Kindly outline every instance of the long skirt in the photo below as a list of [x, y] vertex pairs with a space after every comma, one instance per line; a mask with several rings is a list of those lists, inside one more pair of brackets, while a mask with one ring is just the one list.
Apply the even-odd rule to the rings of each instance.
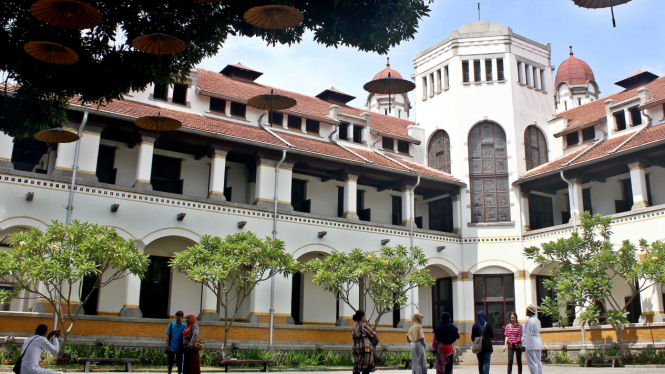
[[427, 374], [427, 360], [425, 354], [425, 347], [422, 340], [415, 342], [410, 342], [410, 346], [412, 355], [412, 374]]
[[454, 362], [454, 348], [453, 344], [445, 345], [437, 342], [436, 359], [437, 357], [436, 366], [437, 374], [452, 374], [453, 370]]
[[526, 350], [525, 352], [526, 356], [526, 360], [531, 374], [543, 374], [542, 368], [541, 357], [542, 350]]
[[184, 361], [183, 374], [201, 374], [200, 365], [199, 352], [188, 348], [186, 348], [184, 352]]

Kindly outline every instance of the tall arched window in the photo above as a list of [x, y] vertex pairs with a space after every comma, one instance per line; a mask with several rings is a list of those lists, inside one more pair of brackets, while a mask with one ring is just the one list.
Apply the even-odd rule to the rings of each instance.
[[478, 223], [487, 222], [511, 222], [507, 158], [506, 137], [505, 133], [501, 127], [491, 122], [484, 122], [474, 126], [469, 135], [469, 170], [470, 168], [472, 222]]
[[435, 132], [430, 141], [428, 147], [429, 166], [436, 169], [449, 173], [451, 173], [450, 141], [447, 132], [440, 130]]
[[548, 162], [547, 149], [546, 141], [542, 131], [535, 126], [532, 125], [527, 127], [525, 132], [524, 143], [525, 147], [526, 169], [530, 170], [538, 166]]

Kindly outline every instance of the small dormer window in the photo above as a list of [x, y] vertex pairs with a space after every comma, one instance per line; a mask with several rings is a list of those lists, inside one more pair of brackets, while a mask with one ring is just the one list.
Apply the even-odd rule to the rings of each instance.
[[632, 126], [638, 126], [642, 124], [642, 118], [641, 113], [638, 107], [634, 107], [629, 109], [629, 110], [631, 117], [632, 122]]
[[382, 139], [382, 146], [383, 150], [387, 150], [394, 151], [394, 139], [387, 137], [383, 136]]
[[230, 111], [231, 109], [231, 115], [235, 117], [246, 118], [246, 105], [241, 103], [233, 102], [231, 102]]
[[307, 119], [306, 122], [306, 132], [308, 133], [312, 133], [319, 134], [319, 130], [320, 124], [319, 122], [315, 120]]
[[225, 114], [226, 110], [226, 101], [222, 99], [216, 98], [210, 98], [210, 104], [209, 109], [212, 113], [213, 112]]
[[345, 122], [341, 122], [339, 126], [339, 138], [343, 140], [349, 140], [349, 128], [350, 124]]
[[363, 131], [364, 127], [359, 125], [354, 125], [353, 128], [353, 142], [361, 144], [363, 143]]
[[186, 105], [187, 103], [187, 93], [188, 85], [184, 84], [174, 84], [173, 89], [173, 93], [172, 102], [178, 104], [182, 105]]
[[283, 116], [285, 116], [281, 113], [275, 112], [271, 112], [269, 116], [269, 123], [274, 126], [283, 126]]
[[400, 153], [407, 154], [411, 153], [409, 151], [409, 142], [399, 140], [397, 141], [398, 151]]
[[583, 142], [585, 142], [590, 141], [595, 139], [595, 129], [592, 125], [592, 127], [589, 127], [582, 130], [582, 136]]
[[154, 87], [153, 98], [154, 99], [156, 100], [167, 101], [168, 93], [168, 84], [160, 83], [156, 83]]
[[613, 114], [615, 121], [616, 127], [616, 131], [622, 131], [626, 129], [627, 127], [626, 119], [624, 111], [619, 111]]
[[302, 120], [301, 118], [296, 116], [288, 115], [287, 123], [287, 127], [291, 129], [298, 130], [302, 130]]
[[568, 147], [576, 145], [579, 143], [579, 134], [578, 132], [574, 132], [569, 134], [566, 136], [566, 142]]

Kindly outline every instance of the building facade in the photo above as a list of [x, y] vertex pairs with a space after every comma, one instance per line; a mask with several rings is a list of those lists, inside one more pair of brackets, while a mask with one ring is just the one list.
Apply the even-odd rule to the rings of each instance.
[[[525, 306], [549, 295], [542, 282], [552, 269], [538, 267], [523, 255], [524, 248], [570, 235], [584, 210], [614, 217], [612, 242], [664, 239], [657, 228], [665, 222], [665, 111], [665, 79], [642, 71], [618, 82], [623, 91], [602, 99], [589, 66], [573, 56], [562, 64], [554, 80], [550, 46], [513, 33], [510, 28], [491, 22], [474, 22], [451, 32], [448, 38], [414, 56], [415, 101], [413, 109], [407, 95], [368, 96], [364, 110], [346, 105], [353, 97], [330, 87], [314, 97], [262, 85], [258, 80], [262, 73], [240, 64], [228, 65], [218, 73], [197, 68], [183, 84], [155, 85], [98, 108], [71, 102], [68, 127], [76, 130], [84, 121], [72, 218], [113, 227], [152, 257], [145, 280], [131, 275], [104, 288], [84, 308], [86, 316], [73, 331], [81, 336], [163, 337], [159, 321], [181, 310], [196, 313], [209, 326], [207, 339], [218, 339], [220, 312], [213, 294], [168, 268], [168, 258], [208, 235], [224, 236], [246, 230], [268, 237], [272, 231], [273, 203], [277, 200], [277, 235], [298, 261], [303, 262], [337, 251], [378, 250], [384, 245], [410, 245], [410, 224], [414, 224], [413, 243], [425, 250], [436, 285], [408, 294], [413, 305], [381, 320], [382, 343], [404, 343], [403, 329], [415, 309], [425, 315], [424, 325], [431, 327], [442, 310], [450, 312], [463, 334], [462, 345], [468, 344], [475, 311], [486, 310], [500, 342], [508, 314], [515, 310], [523, 321]], [[30, 139], [16, 142], [0, 133], [0, 243], [7, 245], [9, 234], [65, 218], [76, 143], [49, 146]], [[310, 273], [276, 278], [275, 293], [276, 340], [284, 343], [348, 345], [351, 309], [314, 284]], [[265, 344], [271, 286], [267, 282], [256, 288], [243, 308], [233, 341]], [[656, 341], [665, 341], [663, 287], [658, 285], [641, 294], [631, 314], [637, 345], [648, 328], [656, 331]], [[44, 303], [27, 297], [5, 306], [0, 318], [24, 319], [18, 333], [49, 311]], [[295, 98], [298, 104], [289, 110], [267, 113], [246, 106], [248, 98], [272, 91]], [[178, 131], [154, 133], [136, 128], [133, 120], [144, 115], [163, 115], [183, 122]], [[579, 328], [557, 329], [543, 316], [544, 337], [551, 344], [582, 341]], [[619, 301], [630, 295], [627, 285], [616, 284]], [[388, 66], [374, 78], [399, 74]], [[411, 109], [417, 111], [418, 124], [407, 120]]]

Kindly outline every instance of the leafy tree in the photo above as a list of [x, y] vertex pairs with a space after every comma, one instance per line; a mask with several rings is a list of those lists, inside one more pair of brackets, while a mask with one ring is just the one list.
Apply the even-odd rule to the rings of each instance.
[[[569, 324], [569, 319], [578, 313], [582, 324], [594, 324], [604, 321], [613, 327], [623, 354], [627, 354], [623, 339], [624, 326], [628, 321], [628, 308], [634, 302], [640, 303], [639, 293], [665, 281], [665, 245], [660, 240], [649, 245], [643, 238], [639, 243], [639, 250], [628, 240], [623, 241], [621, 247], [616, 250], [610, 241], [611, 231], [611, 217], [602, 217], [598, 214], [593, 217], [586, 211], [582, 217], [582, 233], [575, 232], [568, 238], [562, 238], [555, 242], [543, 243], [540, 248], [534, 246], [525, 249], [526, 256], [542, 266], [554, 264], [551, 280], [546, 281], [545, 286], [554, 292], [555, 298], [546, 297], [541, 307], [542, 312], [553, 317], [554, 321], [563, 327]], [[630, 297], [624, 306], [613, 293], [614, 282], [622, 282], [628, 285], [631, 291]]]
[[[28, 87], [37, 93], [18, 91], [16, 100], [0, 100], [0, 131], [19, 138], [29, 133], [62, 123], [60, 108], [77, 93], [84, 102], [100, 103], [120, 98], [132, 89], [143, 90], [151, 82], [171, 83], [184, 80], [192, 69], [204, 58], [214, 56], [223, 45], [229, 34], [261, 38], [272, 44], [273, 31], [257, 28], [244, 21], [243, 14], [252, 7], [276, 3], [266, 0], [227, 0], [216, 2], [200, 2], [177, 0], [87, 0], [103, 14], [103, 23], [97, 27], [83, 31], [60, 29], [37, 20], [30, 12], [30, 7], [35, 0], [6, 0], [0, 15], [0, 70], [8, 73], [7, 77], [21, 87]], [[419, 21], [429, 14], [431, 0], [383, 0], [379, 2], [364, 0], [282, 0], [277, 3], [293, 6], [304, 13], [304, 22], [295, 28], [275, 31], [276, 42], [289, 45], [300, 42], [305, 32], [311, 32], [317, 42], [328, 47], [349, 46], [364, 51], [385, 54], [389, 48], [414, 37]], [[49, 41], [62, 44], [74, 50], [81, 57], [77, 63], [70, 65], [51, 65], [32, 58], [22, 48], [30, 41]], [[141, 52], [131, 47], [131, 43], [136, 37], [156, 33], [172, 35], [188, 43], [186, 50], [176, 55], [163, 55], [159, 57]], [[16, 111], [17, 101], [28, 100], [34, 96], [50, 99], [34, 109], [40, 112]], [[16, 121], [16, 114], [23, 115]]]
[[257, 285], [278, 274], [288, 275], [297, 271], [299, 264], [284, 250], [284, 242], [280, 240], [261, 239], [251, 232], [244, 232], [224, 237], [203, 236], [198, 244], [184, 251], [177, 253], [170, 263], [171, 267], [186, 274], [187, 278], [195, 282], [202, 284], [213, 292], [217, 298], [217, 302], [224, 308], [224, 324], [225, 328], [223, 349], [227, 346], [229, 332], [243, 304]]
[[395, 310], [411, 305], [408, 301], [407, 294], [412, 288], [432, 286], [436, 281], [425, 268], [428, 262], [422, 250], [418, 246], [410, 250], [403, 246], [399, 245], [394, 247], [383, 247], [378, 254], [373, 252], [367, 252], [357, 248], [350, 253], [334, 252], [322, 260], [317, 258], [310, 261], [304, 265], [304, 270], [314, 273], [314, 283], [335, 294], [338, 300], [342, 300], [355, 311], [357, 310], [350, 296], [352, 288], [357, 287], [361, 293], [360, 297], [364, 305], [368, 305], [367, 300], [372, 300], [374, 304], [372, 312], [367, 311], [368, 321], [375, 317], [374, 328], [378, 327], [381, 317]]
[[[11, 250], [0, 250], [0, 281], [14, 288], [0, 290], [0, 303], [7, 303], [18, 296], [20, 291], [26, 290], [49, 303], [55, 310], [58, 323], [64, 334], [64, 342], [61, 346], [60, 353], [64, 352], [68, 337], [84, 305], [88, 302], [94, 291], [124, 277], [129, 273], [142, 276], [147, 269], [149, 262], [148, 256], [135, 247], [133, 240], [126, 240], [117, 234], [115, 229], [74, 220], [70, 225], [55, 221], [43, 232], [36, 228], [10, 235]], [[86, 295], [82, 291], [83, 277], [97, 277], [93, 287]], [[67, 328], [65, 318], [69, 324]]]

